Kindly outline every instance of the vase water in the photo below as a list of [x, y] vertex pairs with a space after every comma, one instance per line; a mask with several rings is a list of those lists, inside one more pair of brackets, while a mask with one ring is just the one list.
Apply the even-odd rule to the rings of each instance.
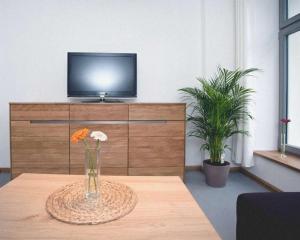
[[281, 156], [282, 158], [286, 157], [286, 137], [285, 133], [281, 133], [281, 147], [280, 145]]
[[86, 148], [85, 151], [85, 195], [86, 199], [95, 200], [99, 200], [100, 198], [100, 153], [99, 148]]

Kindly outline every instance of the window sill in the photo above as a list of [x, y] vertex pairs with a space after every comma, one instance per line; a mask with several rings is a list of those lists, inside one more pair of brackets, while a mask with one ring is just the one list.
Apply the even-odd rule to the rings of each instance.
[[300, 171], [300, 156], [298, 156], [290, 154], [285, 154], [288, 156], [284, 157], [281, 157], [281, 153], [277, 151], [254, 151], [254, 155], [266, 158], [277, 163], [298, 171]]

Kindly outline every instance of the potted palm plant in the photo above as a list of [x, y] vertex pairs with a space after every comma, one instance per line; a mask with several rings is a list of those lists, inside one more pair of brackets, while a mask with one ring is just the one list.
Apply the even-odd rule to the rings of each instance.
[[191, 122], [192, 128], [188, 135], [202, 139], [204, 141], [200, 148], [208, 151], [210, 155], [210, 159], [203, 161], [203, 169], [207, 184], [214, 187], [221, 187], [225, 186], [230, 167], [230, 162], [223, 159], [225, 149], [231, 149], [226, 143], [226, 139], [236, 134], [249, 134], [246, 130], [240, 128], [241, 124], [249, 119], [252, 119], [247, 107], [251, 95], [254, 91], [250, 88], [245, 87], [239, 82], [242, 78], [257, 70], [254, 68], [243, 70], [238, 69], [233, 71], [218, 67], [217, 73], [210, 79], [199, 78], [198, 80], [202, 88], [194, 87], [183, 88], [178, 91], [183, 92], [185, 96], [191, 103], [192, 111], [187, 117], [187, 121]]

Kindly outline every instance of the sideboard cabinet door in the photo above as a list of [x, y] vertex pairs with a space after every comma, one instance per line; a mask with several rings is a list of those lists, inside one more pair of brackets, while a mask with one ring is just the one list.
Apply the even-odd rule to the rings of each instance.
[[[107, 141], [101, 143], [100, 156], [100, 162], [101, 170], [102, 174], [117, 175], [127, 175], [128, 159], [128, 126], [127, 122], [115, 122], [101, 123], [101, 120], [94, 123], [88, 121], [85, 123], [70, 123], [70, 135], [79, 129], [83, 128], [87, 128], [93, 131], [101, 131], [105, 133], [108, 137]], [[82, 142], [75, 144], [70, 142], [70, 174], [84, 174], [84, 162], [85, 158], [84, 153], [84, 146]], [[88, 141], [91, 141], [91, 146], [96, 143], [88, 136]]]
[[129, 175], [174, 175], [182, 177], [184, 173], [185, 157], [185, 104], [133, 104], [129, 106], [129, 117], [130, 121], [129, 126]]
[[69, 123], [55, 123], [44, 121], [39, 122], [23, 121], [11, 121], [11, 164], [12, 176], [15, 177], [22, 173], [46, 173], [65, 174], [69, 174]]

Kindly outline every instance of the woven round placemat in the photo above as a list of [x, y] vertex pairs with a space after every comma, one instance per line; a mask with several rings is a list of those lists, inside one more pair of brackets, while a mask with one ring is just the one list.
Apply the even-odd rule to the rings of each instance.
[[56, 219], [67, 223], [78, 224], [95, 224], [104, 223], [118, 219], [130, 213], [134, 208], [137, 202], [137, 197], [133, 190], [126, 185], [101, 179], [100, 186], [100, 201], [86, 200], [84, 194], [84, 187], [82, 182], [78, 182], [64, 186], [53, 193], [48, 198], [46, 204], [46, 208], [49, 214]]

